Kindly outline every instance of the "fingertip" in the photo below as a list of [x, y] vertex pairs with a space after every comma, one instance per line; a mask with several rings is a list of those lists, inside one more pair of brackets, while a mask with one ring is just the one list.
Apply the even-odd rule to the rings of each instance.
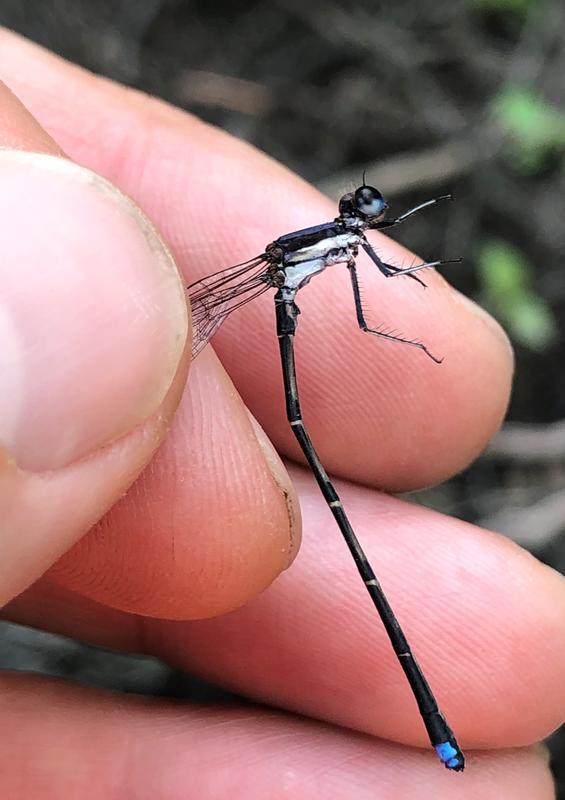
[[150, 223], [129, 199], [99, 176], [60, 157], [2, 149], [0, 153], [0, 214], [4, 222], [0, 236], [3, 256], [0, 268], [3, 293], [0, 305], [0, 347], [4, 352], [4, 392], [0, 400], [0, 438], [22, 468], [32, 471], [57, 469], [87, 455], [136, 427], [159, 407], [179, 366], [188, 336], [188, 315], [183, 285], [170, 253]]
[[0, 394], [0, 492], [2, 497], [4, 545], [0, 596], [5, 602], [45, 571], [127, 488], [150, 458], [165, 433], [187, 375], [188, 315], [183, 285], [169, 252], [150, 223], [128, 198], [96, 174], [71, 162], [11, 92], [0, 83], [0, 193], [1, 239], [0, 356], [4, 391]]
[[171, 619], [193, 619], [213, 616], [235, 609], [268, 586], [291, 562], [300, 541], [300, 516], [294, 488], [279, 458], [260, 429], [250, 422], [249, 414], [211, 348], [202, 352], [193, 364], [188, 386], [168, 436], [151, 465], [107, 516], [56, 564], [49, 576], [68, 588], [106, 605], [140, 614]]

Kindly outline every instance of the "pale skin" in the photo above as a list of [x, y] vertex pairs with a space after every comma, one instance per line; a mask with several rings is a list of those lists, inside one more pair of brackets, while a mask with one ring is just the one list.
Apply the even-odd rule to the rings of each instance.
[[[76, 457], [61, 460], [47, 473], [41, 452], [22, 465], [7, 443], [0, 471], [4, 543], [0, 587], [5, 617], [110, 647], [149, 652], [272, 706], [201, 709], [115, 695], [25, 676], [3, 675], [0, 699], [0, 796], [23, 800], [50, 798], [300, 798], [552, 798], [553, 791], [545, 754], [536, 744], [565, 717], [565, 594], [563, 579], [503, 538], [382, 494], [381, 489], [401, 491], [441, 481], [474, 459], [499, 427], [509, 398], [512, 353], [499, 327], [453, 291], [438, 275], [426, 272], [426, 291], [409, 279], [387, 280], [360, 256], [364, 305], [373, 318], [421, 339], [445, 360], [440, 367], [410, 348], [380, 342], [357, 331], [346, 267], [332, 267], [301, 292], [297, 355], [304, 416], [326, 468], [337, 477], [343, 502], [469, 760], [464, 775], [447, 774], [429, 751], [413, 701], [319, 493], [301, 462], [285, 418], [271, 296], [267, 295], [233, 316], [208, 348], [189, 369], [190, 340], [177, 302], [178, 332], [160, 398], [112, 427], [113, 403], [101, 399], [102, 436]], [[87, 74], [6, 31], [0, 35], [0, 76], [12, 91], [0, 90], [0, 146], [69, 157], [106, 177], [143, 207], [167, 242], [186, 283], [257, 253], [279, 234], [334, 218], [336, 207], [290, 173], [245, 145], [167, 105]], [[97, 335], [121, 353], [121, 317], [109, 331], [103, 302]], [[374, 235], [381, 257], [394, 264], [410, 257], [389, 239]], [[94, 384], [88, 413], [95, 413], [100, 375], [86, 362], [83, 379]], [[150, 461], [152, 465], [109, 513], [109, 509]], [[304, 537], [296, 563], [301, 528], [295, 493], [300, 496]], [[21, 264], [30, 275], [50, 264]], [[244, 402], [266, 432], [255, 431]], [[268, 439], [286, 461], [291, 480]]]

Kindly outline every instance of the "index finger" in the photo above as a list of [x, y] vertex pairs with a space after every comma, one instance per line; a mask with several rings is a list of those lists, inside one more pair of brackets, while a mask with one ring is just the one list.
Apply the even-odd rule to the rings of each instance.
[[[367, 264], [362, 276], [365, 306], [373, 311], [374, 321], [401, 328], [408, 337], [420, 338], [446, 361], [438, 367], [413, 349], [376, 341], [356, 330], [354, 306], [345, 270], [331, 269], [300, 296], [302, 311], [298, 340], [299, 380], [306, 420], [323, 461], [331, 472], [362, 482], [400, 491], [435, 482], [462, 468], [480, 452], [499, 425], [507, 405], [512, 369], [511, 350], [498, 325], [432, 273], [427, 292], [408, 280], [387, 281]], [[4, 78], [72, 157], [106, 176], [137, 200], [159, 226], [190, 281], [257, 254], [269, 241], [286, 232], [335, 217], [336, 207], [307, 185], [252, 148], [174, 108], [91, 75], [8, 33], [1, 33], [0, 66]], [[248, 406], [282, 452], [297, 458], [298, 450], [281, 412], [281, 384], [271, 298], [265, 295], [232, 316], [213, 342]], [[399, 245], [381, 236], [376, 243], [382, 259], [406, 264], [410, 257]]]

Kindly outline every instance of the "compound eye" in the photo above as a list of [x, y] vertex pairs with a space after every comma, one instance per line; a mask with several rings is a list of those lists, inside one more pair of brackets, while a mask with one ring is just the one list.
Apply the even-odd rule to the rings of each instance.
[[359, 212], [364, 216], [379, 216], [389, 207], [379, 191], [373, 187], [367, 186], [363, 186], [356, 190], [355, 195], [355, 205]]

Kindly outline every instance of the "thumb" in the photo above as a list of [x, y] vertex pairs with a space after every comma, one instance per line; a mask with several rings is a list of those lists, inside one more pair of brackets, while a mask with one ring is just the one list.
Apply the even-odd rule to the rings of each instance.
[[122, 495], [151, 457], [163, 437], [182, 391], [188, 362], [188, 317], [182, 283], [172, 258], [153, 227], [136, 206], [104, 179], [62, 157], [60, 150], [8, 90], [0, 84], [0, 147], [13, 148], [0, 150], [0, 528], [2, 551], [0, 571], [0, 603], [4, 603], [40, 576], [67, 549]]

